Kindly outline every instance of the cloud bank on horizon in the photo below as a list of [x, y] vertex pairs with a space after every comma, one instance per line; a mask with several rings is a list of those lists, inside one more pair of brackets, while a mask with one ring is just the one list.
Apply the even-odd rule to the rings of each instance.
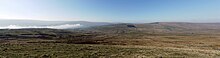
[[65, 24], [63, 25], [55, 25], [41, 26], [24, 26], [14, 25], [4, 26], [0, 26], [0, 29], [20, 29], [33, 28], [44, 28], [57, 29], [68, 29], [72, 28], [70, 29], [74, 28], [78, 28], [84, 26], [80, 24]]

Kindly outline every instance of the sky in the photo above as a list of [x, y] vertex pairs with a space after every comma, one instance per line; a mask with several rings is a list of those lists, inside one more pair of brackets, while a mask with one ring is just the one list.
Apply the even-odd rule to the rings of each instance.
[[220, 0], [0, 0], [0, 20], [6, 20], [4, 19], [11, 20], [9, 19], [24, 20], [33, 20], [54, 21], [84, 21], [103, 22], [130, 22], [135, 23], [139, 22], [143, 23], [150, 22], [220, 22]]

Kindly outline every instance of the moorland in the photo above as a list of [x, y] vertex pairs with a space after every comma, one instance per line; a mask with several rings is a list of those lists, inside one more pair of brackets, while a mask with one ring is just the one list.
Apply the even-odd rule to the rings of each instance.
[[156, 22], [154, 23], [145, 23], [141, 24], [123, 23], [106, 25], [89, 27], [85, 28], [67, 29], [9, 29], [0, 29], [0, 58], [70, 58], [74, 57], [83, 58], [176, 58], [216, 58], [220, 57], [220, 23], [197, 23], [175, 22]]

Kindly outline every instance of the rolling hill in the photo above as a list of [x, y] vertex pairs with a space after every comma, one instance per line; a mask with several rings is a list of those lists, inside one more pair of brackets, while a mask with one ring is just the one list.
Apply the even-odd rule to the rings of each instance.
[[[152, 23], [138, 24], [132, 24], [128, 23], [114, 24], [110, 25], [98, 26], [90, 28], [87, 28], [87, 30], [96, 31], [111, 33], [115, 33], [119, 32], [117, 33], [123, 32], [121, 33], [126, 32], [124, 33], [128, 32], [132, 32], [149, 33], [156, 33], [160, 34], [165, 33], [189, 33], [206, 34], [214, 34], [212, 33], [218, 34], [220, 31], [220, 23], [194, 23], [178, 22], [154, 22], [156, 23]], [[132, 26], [134, 27], [131, 27]]]

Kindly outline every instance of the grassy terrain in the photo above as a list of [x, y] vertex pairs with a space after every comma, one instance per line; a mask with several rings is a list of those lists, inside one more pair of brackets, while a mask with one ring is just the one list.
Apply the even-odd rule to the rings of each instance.
[[189, 57], [200, 57], [204, 58], [209, 57], [216, 57], [220, 55], [219, 52], [219, 51], [212, 50], [208, 50], [190, 49], [172, 48], [162, 48], [158, 47], [142, 46], [130, 46], [112, 45], [95, 45], [69, 44], [55, 44], [49, 43], [51, 44], [1, 44], [0, 47], [0, 57], [3, 58], [36, 58], [34, 57], [41, 58], [73, 58], [71, 57], [84, 58], [109, 58], [107, 57], [116, 58], [140, 58], [145, 57], [143, 58], [168, 57], [178, 57], [182, 58]]
[[136, 38], [137, 37], [131, 38], [129, 37], [127, 38], [123, 36], [124, 38], [119, 37], [117, 36], [102, 40], [88, 40], [90, 41], [84, 40], [80, 40], [85, 42], [84, 43], [80, 43], [74, 44], [75, 43], [58, 42], [63, 40], [58, 40], [38, 39], [26, 39], [6, 40], [1, 40], [6, 42], [0, 43], [0, 57], [19, 58], [35, 58], [35, 57], [39, 58], [43, 57], [50, 58], [66, 58], [77, 57], [82, 58], [80, 57], [89, 58], [109, 58], [107, 57], [116, 58], [138, 58], [136, 57], [142, 58], [140, 57], [149, 58], [169, 57], [186, 58], [192, 57], [207, 58], [214, 58], [220, 56], [220, 52], [219, 50], [220, 46], [219, 42], [220, 42], [219, 36], [213, 35], [214, 36], [209, 35], [185, 36], [143, 36], [139, 35], [142, 37]]
[[[204, 26], [200, 24], [199, 25], [195, 24], [187, 24], [183, 23], [179, 24], [173, 23], [156, 23], [152, 24], [134, 24], [136, 25], [128, 24], [119, 24], [103, 26], [88, 28], [82, 29], [66, 30], [44, 29], [31, 29], [9, 30], [0, 30], [0, 58], [218, 58], [220, 55], [220, 33], [218, 27], [211, 25], [206, 25]], [[197, 26], [203, 26], [201, 27], [195, 27]]]

